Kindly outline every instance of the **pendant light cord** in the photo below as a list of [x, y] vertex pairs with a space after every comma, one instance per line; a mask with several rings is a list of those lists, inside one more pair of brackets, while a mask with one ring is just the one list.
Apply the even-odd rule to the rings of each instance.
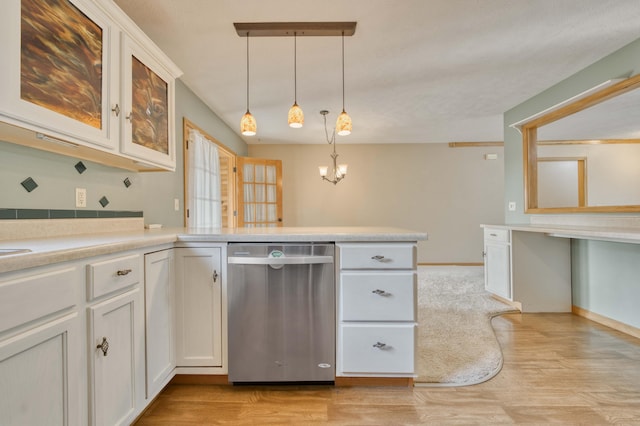
[[294, 32], [294, 104], [298, 105], [297, 104], [297, 34], [298, 33]]
[[342, 90], [343, 110], [344, 113], [345, 109], [345, 77], [344, 68], [345, 70], [344, 61], [344, 31], [342, 31]]
[[249, 32], [247, 32], [246, 39], [247, 37], [246, 48], [246, 53], [247, 73], [247, 112], [249, 112]]

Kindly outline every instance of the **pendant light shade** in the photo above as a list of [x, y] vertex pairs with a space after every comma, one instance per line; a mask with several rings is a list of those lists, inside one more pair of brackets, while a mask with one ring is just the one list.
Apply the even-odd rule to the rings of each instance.
[[252, 136], [256, 135], [257, 129], [257, 124], [255, 119], [248, 109], [242, 118], [240, 126], [242, 135], [248, 136]]
[[341, 114], [337, 117], [336, 128], [337, 134], [342, 136], [349, 135], [352, 130], [352, 122], [350, 116], [343, 110]]
[[297, 34], [298, 33], [294, 32], [294, 103], [290, 109], [288, 115], [288, 125], [293, 128], [301, 128], [304, 123], [304, 114], [302, 110], [297, 103]]
[[247, 109], [241, 120], [240, 126], [241, 134], [247, 136], [252, 136], [256, 135], [257, 129], [257, 124], [255, 119], [249, 110], [249, 33], [248, 31], [246, 36], [247, 42], [246, 50], [247, 58], [246, 56], [247, 72], [247, 92], [246, 96], [247, 100]]
[[304, 114], [302, 110], [295, 102], [288, 112], [288, 123], [290, 127], [295, 128], [302, 128], [304, 121]]
[[345, 89], [344, 66], [344, 30], [342, 33], [342, 96], [343, 106], [342, 113], [338, 116], [336, 124], [336, 131], [338, 135], [342, 136], [349, 135], [352, 130], [352, 121], [350, 117], [345, 110]]

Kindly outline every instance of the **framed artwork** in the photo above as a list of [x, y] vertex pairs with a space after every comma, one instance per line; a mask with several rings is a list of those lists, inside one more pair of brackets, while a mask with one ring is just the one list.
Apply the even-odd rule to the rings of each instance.
[[102, 69], [103, 47], [103, 29], [68, 0], [21, 0], [20, 98], [98, 129], [102, 129], [103, 99]]

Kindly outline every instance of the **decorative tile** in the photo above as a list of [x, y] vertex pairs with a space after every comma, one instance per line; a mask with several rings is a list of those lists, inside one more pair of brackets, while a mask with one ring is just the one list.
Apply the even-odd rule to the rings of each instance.
[[0, 219], [17, 219], [17, 210], [15, 209], [0, 209]]
[[97, 218], [99, 213], [95, 210], [77, 210], [76, 213], [76, 217], [79, 218]]
[[105, 197], [107, 196], [103, 196], [99, 201], [103, 208], [107, 206], [109, 204], [109, 200]]
[[0, 220], [33, 219], [72, 219], [77, 218], [81, 219], [88, 218], [143, 218], [143, 211], [135, 211], [87, 210], [39, 209], [22, 209], [0, 208]]
[[38, 184], [30, 177], [28, 177], [28, 178], [21, 182], [21, 184], [25, 189], [27, 192], [31, 192], [38, 187]]
[[123, 182], [125, 186], [125, 187], [129, 188], [132, 184], [129, 178], [127, 178], [129, 177], [125, 178]]
[[74, 165], [75, 168], [79, 174], [81, 174], [88, 168], [82, 163], [84, 162], [80, 161]]
[[49, 213], [49, 218], [52, 219], [62, 219], [75, 218], [76, 214], [75, 210], [50, 210]]
[[17, 209], [17, 219], [49, 219], [49, 210], [43, 209]]

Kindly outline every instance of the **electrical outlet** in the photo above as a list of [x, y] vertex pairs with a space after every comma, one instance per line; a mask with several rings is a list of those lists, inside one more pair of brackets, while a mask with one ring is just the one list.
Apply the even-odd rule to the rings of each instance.
[[516, 202], [514, 201], [510, 201], [508, 204], [508, 210], [511, 211], [516, 211]]
[[177, 199], [174, 199], [174, 209], [175, 211], [179, 211], [180, 206], [179, 199], [175, 198]]
[[75, 191], [76, 207], [86, 207], [87, 205], [87, 196], [86, 189], [84, 188], [76, 188]]

